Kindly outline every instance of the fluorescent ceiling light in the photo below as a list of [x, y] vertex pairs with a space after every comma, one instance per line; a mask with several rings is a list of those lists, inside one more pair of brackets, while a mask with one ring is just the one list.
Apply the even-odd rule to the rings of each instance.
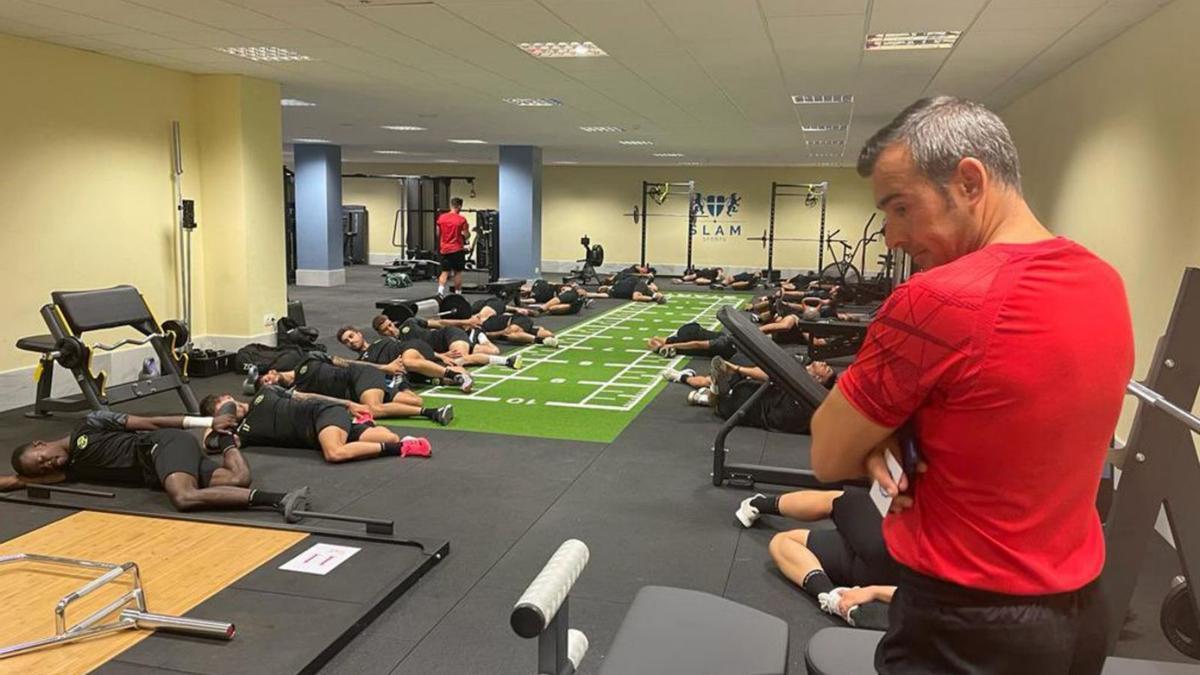
[[439, 163], [459, 163], [459, 160], [455, 159], [435, 159], [434, 162]]
[[904, 32], [868, 34], [865, 40], [864, 49], [869, 51], [898, 50], [950, 49], [961, 35], [961, 31], [924, 31], [922, 32]]
[[299, 61], [310, 61], [310, 57], [288, 49], [266, 46], [258, 47], [229, 47], [215, 48], [217, 51], [256, 62], [276, 62]]
[[681, 166], [700, 166], [704, 163], [696, 161], [689, 161], [687, 162], [679, 162], [678, 165]]
[[292, 138], [293, 143], [312, 144], [328, 144], [332, 142], [326, 139], [314, 138]]
[[285, 107], [315, 107], [317, 103], [291, 98], [283, 98], [281, 101], [281, 105]]
[[808, 125], [801, 124], [802, 131], [809, 132], [836, 132], [843, 131], [847, 128], [847, 124], [830, 124]]
[[397, 131], [425, 131], [428, 129], [420, 126], [408, 125], [384, 125], [380, 127], [383, 129]]
[[653, 153], [653, 157], [668, 158], [682, 157], [685, 155], [682, 153]]
[[376, 150], [372, 152], [376, 154], [389, 155], [408, 155], [409, 153], [405, 151], [397, 150]]
[[552, 164], [561, 165], [577, 165], [578, 163], [577, 161], [569, 160], [564, 160], [562, 161], [558, 161], [552, 162]]
[[820, 94], [818, 95], [793, 95], [791, 98], [793, 103], [797, 105], [828, 104], [841, 104], [854, 102], [854, 96], [846, 94], [837, 94], [833, 95], [827, 94]]
[[808, 145], [844, 145], [845, 141], [842, 139], [821, 139], [819, 140], [807, 140], [804, 142]]
[[478, 139], [448, 139], [448, 142], [459, 144], [487, 144], [487, 141]]
[[619, 140], [619, 144], [623, 145], [636, 146], [646, 146], [653, 145], [655, 142], [648, 140], [638, 140], [622, 139], [624, 140]]
[[621, 133], [625, 131], [623, 128], [615, 126], [582, 126], [578, 128], [584, 132], [595, 133]]
[[518, 45], [522, 50], [537, 58], [577, 58], [607, 56], [607, 54], [595, 44], [589, 41], [582, 42], [544, 42], [522, 43]]
[[812, 153], [809, 157], [820, 158], [840, 158], [845, 155], [842, 153]]
[[522, 107], [553, 107], [562, 105], [562, 101], [554, 98], [519, 98], [503, 98], [505, 102]]

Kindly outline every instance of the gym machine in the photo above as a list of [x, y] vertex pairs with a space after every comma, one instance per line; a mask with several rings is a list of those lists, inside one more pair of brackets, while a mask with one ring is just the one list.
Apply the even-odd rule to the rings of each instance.
[[[1138, 399], [1139, 404], [1128, 442], [1111, 456], [1122, 471], [1105, 524], [1106, 559], [1100, 582], [1108, 604], [1108, 653], [1113, 653], [1137, 584], [1141, 563], [1151, 538], [1157, 536], [1155, 525], [1161, 507], [1165, 512], [1182, 573], [1173, 582], [1160, 611], [1160, 625], [1172, 646], [1193, 659], [1200, 659], [1200, 630], [1197, 620], [1200, 597], [1200, 524], [1194, 516], [1200, 512], [1200, 459], [1197, 455], [1193, 435], [1200, 435], [1200, 419], [1190, 413], [1200, 387], [1200, 354], [1195, 350], [1200, 341], [1200, 268], [1186, 268], [1165, 335], [1160, 338], [1145, 382], [1129, 382], [1126, 392]], [[827, 628], [816, 633], [805, 649], [809, 672], [815, 675], [847, 675], [871, 671], [873, 655], [882, 633], [842, 628]], [[1195, 673], [1198, 666], [1109, 656], [1102, 672], [1106, 675], [1181, 675]]]
[[[600, 668], [600, 675], [624, 675], [630, 673], [653, 673], [657, 675], [782, 675], [787, 672], [789, 630], [786, 621], [713, 594], [693, 590], [660, 586], [646, 586], [639, 590], [622, 621]], [[538, 675], [570, 675], [576, 672], [589, 647], [585, 633], [569, 628], [569, 592], [589, 561], [589, 550], [583, 542], [571, 538], [560, 546], [518, 600], [510, 615], [510, 624], [519, 637], [538, 638]]]
[[289, 285], [295, 283], [298, 263], [297, 240], [297, 219], [295, 201], [295, 173], [284, 166], [283, 173], [284, 215], [286, 271], [286, 278]]
[[[761, 237], [747, 237], [748, 240], [761, 240], [767, 249], [767, 265], [764, 276], [768, 283], [778, 283], [780, 279], [780, 272], [774, 268], [774, 241], [816, 241], [818, 248], [817, 271], [824, 269], [824, 248], [826, 240], [825, 230], [829, 181], [796, 184], [782, 183], [772, 181], [771, 188], [768, 229]], [[784, 197], [803, 197], [805, 206], [811, 208], [820, 205], [819, 228], [818, 238], [796, 237], [779, 238], [775, 236], [778, 199]]]
[[582, 264], [581, 268], [572, 270], [564, 279], [564, 283], [576, 282], [582, 285], [591, 284], [600, 285], [600, 278], [596, 270], [604, 264], [604, 250], [601, 244], [592, 245], [589, 237], [586, 234], [579, 240], [585, 251], [585, 258], [575, 261]]
[[[237, 630], [232, 623], [197, 619], [149, 612], [138, 566], [133, 561], [117, 564], [28, 553], [18, 553], [0, 556], [0, 567], [24, 563], [59, 566], [90, 571], [103, 570], [100, 575], [62, 598], [55, 604], [55, 634], [44, 638], [0, 647], [0, 659], [11, 657], [46, 648], [126, 630], [143, 630], [171, 632], [186, 635], [227, 641], [233, 639]], [[123, 578], [127, 578], [132, 586], [115, 600], [69, 626], [67, 620], [67, 610], [70, 605], [100, 589], [119, 582]], [[116, 618], [106, 623], [101, 622], [114, 614]]]
[[[35, 373], [37, 386], [34, 410], [25, 414], [29, 417], [44, 418], [55, 412], [69, 412], [89, 409], [107, 410], [108, 406], [168, 391], [177, 391], [188, 413], [197, 414], [199, 403], [187, 383], [188, 352], [182, 347], [190, 342], [190, 331], [187, 322], [172, 320], [159, 324], [139, 291], [134, 286], [122, 285], [106, 289], [51, 292], [52, 302], [43, 306], [40, 311], [50, 334], [23, 337], [15, 343], [19, 349], [39, 353], [41, 357]], [[148, 345], [152, 347], [160, 367], [158, 374], [149, 374], [132, 382], [109, 387], [107, 372], [92, 373], [91, 360], [96, 351], [111, 352], [124, 345]], [[130, 327], [142, 334], [142, 338], [125, 338], [113, 344], [86, 344], [80, 337], [86, 332], [117, 327]], [[52, 398], [54, 363], [72, 371], [82, 395]]]
[[369, 260], [369, 215], [365, 205], [342, 205], [343, 256], [343, 265], [350, 265], [367, 264]]
[[649, 201], [653, 200], [656, 204], [661, 205], [671, 196], [673, 188], [686, 188], [688, 212], [683, 214], [677, 213], [654, 213], [654, 217], [687, 218], [687, 246], [686, 269], [691, 270], [693, 261], [693, 248], [696, 220], [700, 211], [696, 203], [696, 188], [694, 179], [684, 182], [642, 182], [640, 211], [636, 205], [632, 211], [623, 215], [631, 217], [636, 225], [640, 223], [640, 265], [647, 266], [647, 224], [650, 216]]

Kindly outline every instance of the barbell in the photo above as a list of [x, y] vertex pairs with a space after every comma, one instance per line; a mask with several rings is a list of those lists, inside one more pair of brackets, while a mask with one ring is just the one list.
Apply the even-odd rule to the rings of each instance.
[[639, 224], [647, 215], [654, 215], [656, 218], [663, 217], [686, 218], [693, 219], [698, 217], [698, 213], [683, 214], [671, 213], [663, 213], [643, 214], [635, 204], [632, 211], [621, 214], [627, 217], [632, 217], [634, 224]]
[[801, 237], [768, 237], [765, 230], [762, 235], [746, 237], [746, 240], [751, 241], [759, 241], [764, 249], [766, 248], [768, 241], [774, 242], [779, 241], [799, 241], [820, 242], [822, 239]]
[[470, 318], [473, 313], [471, 303], [461, 295], [451, 294], [440, 298], [434, 297], [416, 300], [403, 300], [381, 301], [376, 306], [390, 319], [395, 323], [401, 323], [410, 318], [416, 317], [426, 319], [440, 319], [445, 318], [462, 320]]
[[183, 348], [191, 335], [186, 323], [180, 320], [169, 320], [161, 325], [162, 333], [155, 333], [139, 338], [127, 338], [112, 344], [97, 343], [89, 346], [76, 336], [66, 336], [56, 341], [55, 346], [46, 356], [65, 368], [70, 369], [85, 367], [88, 363], [93, 350], [110, 352], [127, 345], [144, 345], [149, 343], [155, 338], [167, 339], [174, 338], [173, 349]]

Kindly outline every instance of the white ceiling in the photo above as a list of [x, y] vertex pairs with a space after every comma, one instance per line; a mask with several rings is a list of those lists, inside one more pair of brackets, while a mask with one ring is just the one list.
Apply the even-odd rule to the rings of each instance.
[[[283, 108], [284, 138], [323, 137], [343, 146], [344, 160], [404, 162], [408, 157], [373, 153], [381, 148], [414, 152], [412, 162], [447, 160], [495, 162], [497, 144], [542, 145], [545, 160], [603, 164], [670, 164], [688, 160], [721, 165], [852, 163], [862, 142], [903, 106], [926, 94], [971, 96], [998, 109], [1158, 9], [1165, 0], [0, 0], [0, 31], [196, 73], [240, 73], [280, 81], [284, 95], [318, 103], [317, 108]], [[963, 30], [955, 49], [865, 53], [860, 49], [867, 31]], [[584, 59], [535, 59], [516, 48], [518, 42], [592, 40], [610, 56]], [[276, 46], [301, 52], [314, 60], [290, 63], [255, 63], [215, 51], [215, 47]], [[854, 105], [794, 106], [791, 94], [854, 94]], [[561, 108], [518, 108], [500, 100], [507, 97], [553, 97], [564, 102]], [[800, 124], [848, 123], [848, 133], [805, 133]], [[626, 134], [588, 134], [577, 129], [583, 125], [612, 125], [627, 128]], [[427, 132], [395, 132], [379, 128], [387, 123], [426, 126]], [[487, 146], [453, 146], [451, 138], [485, 138]], [[654, 140], [653, 147], [618, 145], [618, 137]], [[681, 152], [683, 159], [656, 159], [652, 152]], [[810, 145], [805, 141], [840, 140], [845, 146]]]

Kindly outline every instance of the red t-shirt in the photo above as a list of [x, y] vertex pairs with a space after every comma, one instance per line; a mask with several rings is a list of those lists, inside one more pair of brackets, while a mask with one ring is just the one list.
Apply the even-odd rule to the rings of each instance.
[[896, 427], [911, 419], [918, 446], [929, 470], [914, 482], [914, 508], [886, 517], [882, 532], [892, 557], [917, 572], [968, 587], [1015, 595], [1038, 595], [1076, 590], [1097, 578], [1105, 561], [1104, 541], [1095, 503], [1102, 467], [1134, 363], [1132, 328], [1123, 282], [1114, 269], [1081, 246], [1061, 237], [1034, 244], [994, 244], [911, 278], [890, 296], [871, 326], [855, 361], [836, 386], [854, 407], [881, 426]]
[[439, 215], [436, 221], [436, 225], [439, 235], [439, 249], [442, 254], [454, 253], [464, 249], [464, 242], [469, 236], [469, 230], [468, 221], [461, 215], [451, 211]]

